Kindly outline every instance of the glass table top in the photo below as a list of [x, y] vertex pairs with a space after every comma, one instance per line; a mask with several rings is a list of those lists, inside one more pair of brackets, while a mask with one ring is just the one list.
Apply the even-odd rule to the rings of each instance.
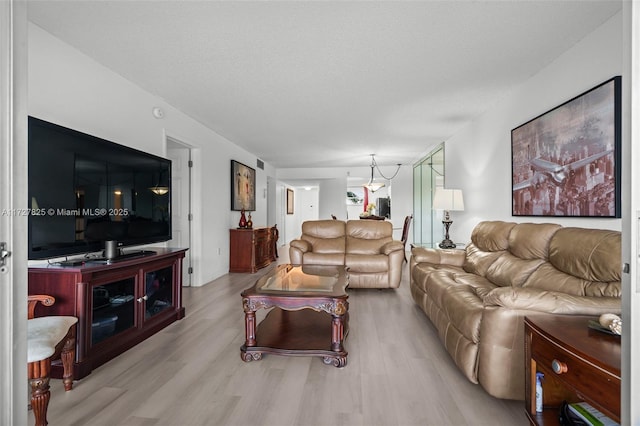
[[256, 284], [255, 288], [258, 293], [271, 293], [275, 292], [292, 293], [331, 293], [343, 291], [347, 283], [346, 275], [344, 267], [307, 265], [303, 266], [285, 265], [280, 265], [274, 272], [260, 279]]

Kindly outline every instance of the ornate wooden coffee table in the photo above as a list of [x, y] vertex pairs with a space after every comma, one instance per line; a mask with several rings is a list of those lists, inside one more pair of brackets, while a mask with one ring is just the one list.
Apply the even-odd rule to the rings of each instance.
[[[332, 364], [337, 367], [344, 367], [347, 362], [347, 352], [342, 344], [348, 333], [348, 297], [346, 290], [348, 283], [348, 275], [346, 269], [340, 266], [307, 266], [279, 265], [273, 272], [259, 279], [254, 286], [241, 293], [245, 319], [246, 342], [241, 348], [241, 357], [246, 362], [261, 359], [263, 353], [298, 356], [322, 356], [324, 364]], [[256, 327], [256, 311], [262, 308], [271, 309], [263, 320]]]

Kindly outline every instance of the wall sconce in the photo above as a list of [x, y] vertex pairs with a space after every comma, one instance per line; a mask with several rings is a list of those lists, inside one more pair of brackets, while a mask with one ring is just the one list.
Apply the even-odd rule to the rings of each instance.
[[460, 189], [452, 189], [436, 188], [433, 203], [433, 209], [444, 210], [444, 217], [442, 222], [445, 228], [445, 238], [439, 245], [439, 247], [445, 249], [454, 248], [457, 246], [449, 239], [449, 230], [452, 223], [449, 213], [451, 211], [464, 211], [464, 204], [462, 192]]

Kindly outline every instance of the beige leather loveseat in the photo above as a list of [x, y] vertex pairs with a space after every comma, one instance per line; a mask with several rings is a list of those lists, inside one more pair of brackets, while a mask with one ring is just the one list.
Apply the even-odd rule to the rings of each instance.
[[541, 314], [592, 315], [597, 316], [603, 313], [621, 313], [621, 239], [618, 231], [563, 227], [555, 224], [514, 223], [495, 221], [480, 222], [472, 232], [471, 241], [464, 250], [438, 250], [413, 247], [410, 265], [412, 296], [435, 326], [444, 345], [456, 364], [469, 380], [480, 384], [492, 396], [509, 399], [524, 399], [524, 316]]
[[299, 239], [290, 242], [290, 260], [291, 264], [344, 265], [349, 268], [349, 288], [397, 288], [400, 283], [404, 258], [404, 248], [402, 242], [392, 238], [392, 225], [389, 221], [366, 220], [351, 220], [347, 221], [333, 220], [305, 221], [302, 226], [302, 233]]

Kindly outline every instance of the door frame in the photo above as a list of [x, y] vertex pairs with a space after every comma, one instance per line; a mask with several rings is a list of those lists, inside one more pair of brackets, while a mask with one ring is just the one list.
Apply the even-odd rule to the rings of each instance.
[[188, 200], [191, 219], [189, 222], [189, 237], [190, 247], [186, 254], [183, 268], [192, 268], [192, 272], [190, 275], [190, 286], [199, 286], [201, 274], [199, 258], [200, 258], [202, 240], [198, 231], [201, 227], [201, 217], [193, 212], [199, 211], [196, 206], [200, 201], [200, 197], [193, 195], [199, 193], [197, 189], [200, 181], [198, 175], [196, 161], [198, 157], [196, 153], [197, 149], [182, 138], [165, 132], [164, 136], [165, 142], [165, 154], [167, 154], [170, 145], [183, 147], [189, 151], [189, 158], [193, 165], [189, 169], [189, 189]]
[[6, 259], [6, 267], [0, 270], [0, 369], [4, 378], [0, 381], [0, 424], [27, 424], [27, 378], [26, 374], [27, 348], [26, 336], [27, 320], [27, 215], [14, 213], [27, 206], [27, 54], [27, 19], [26, 2], [9, 0], [0, 2], [0, 193], [0, 210], [6, 213], [0, 215], [0, 241], [7, 242], [7, 249], [12, 255]]

